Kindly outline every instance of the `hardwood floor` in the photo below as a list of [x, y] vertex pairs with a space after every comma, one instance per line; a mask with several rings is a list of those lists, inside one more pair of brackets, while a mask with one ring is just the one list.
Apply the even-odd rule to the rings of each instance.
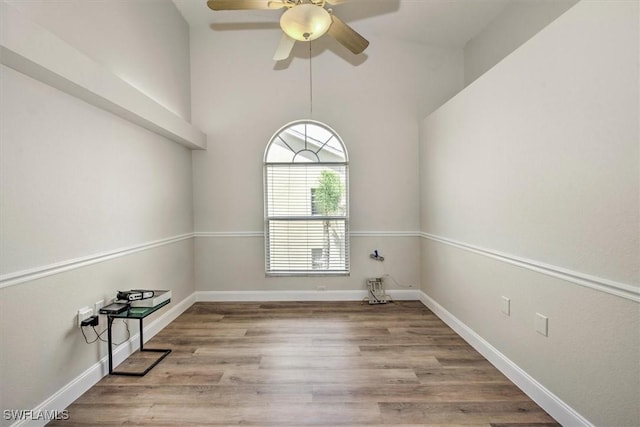
[[[78, 425], [82, 426], [119, 424], [164, 426], [209, 425], [383, 425], [540, 426], [559, 426], [556, 422], [440, 320], [418, 301], [372, 306], [355, 302], [197, 303], [151, 340], [147, 346], [172, 348], [173, 352], [143, 378], [110, 376], [104, 378], [68, 408], [70, 419], [49, 424], [65, 426]], [[145, 356], [136, 352], [119, 370], [136, 369]]]

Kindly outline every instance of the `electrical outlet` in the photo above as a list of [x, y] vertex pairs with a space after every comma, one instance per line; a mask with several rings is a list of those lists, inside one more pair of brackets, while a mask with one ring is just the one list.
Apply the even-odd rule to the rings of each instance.
[[94, 304], [94, 313], [95, 315], [99, 315], [99, 310], [104, 307], [105, 304], [104, 299], [102, 300], [96, 301]]
[[89, 307], [84, 307], [80, 309], [79, 309], [77, 313], [77, 321], [78, 327], [81, 327], [81, 322], [86, 319], [92, 316], [93, 314], [93, 309]]

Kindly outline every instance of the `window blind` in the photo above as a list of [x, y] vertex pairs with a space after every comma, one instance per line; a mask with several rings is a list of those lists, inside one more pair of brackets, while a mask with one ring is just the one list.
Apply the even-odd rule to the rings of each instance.
[[349, 270], [348, 174], [348, 165], [344, 163], [279, 163], [265, 164], [265, 238], [266, 268], [267, 274], [347, 274]]

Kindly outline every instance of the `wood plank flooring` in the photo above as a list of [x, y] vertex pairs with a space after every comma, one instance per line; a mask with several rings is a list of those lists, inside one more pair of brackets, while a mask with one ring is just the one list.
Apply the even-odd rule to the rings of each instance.
[[[143, 378], [107, 376], [69, 407], [70, 420], [52, 422], [50, 426], [137, 425], [161, 426], [214, 425], [315, 426], [358, 425], [491, 426], [496, 427], [559, 426], [555, 421], [418, 301], [372, 306], [355, 302], [211, 303], [196, 303], [149, 342], [148, 347], [172, 348], [173, 352]], [[135, 370], [148, 361], [145, 354], [135, 353], [118, 370]]]

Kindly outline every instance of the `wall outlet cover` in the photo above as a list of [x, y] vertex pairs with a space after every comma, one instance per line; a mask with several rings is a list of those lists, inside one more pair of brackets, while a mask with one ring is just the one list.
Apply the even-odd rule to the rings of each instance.
[[546, 337], [548, 336], [548, 317], [545, 316], [539, 313], [536, 313], [535, 322], [535, 331]]
[[501, 312], [507, 316], [510, 316], [510, 299], [506, 297], [502, 296], [501, 299]]
[[93, 314], [93, 309], [89, 307], [86, 307], [79, 309], [77, 315], [77, 321], [78, 327], [81, 327], [81, 322], [86, 319], [92, 316]]
[[104, 300], [99, 300], [101, 301], [96, 301], [94, 304], [94, 314], [98, 315], [99, 314], [99, 310], [104, 307]]

